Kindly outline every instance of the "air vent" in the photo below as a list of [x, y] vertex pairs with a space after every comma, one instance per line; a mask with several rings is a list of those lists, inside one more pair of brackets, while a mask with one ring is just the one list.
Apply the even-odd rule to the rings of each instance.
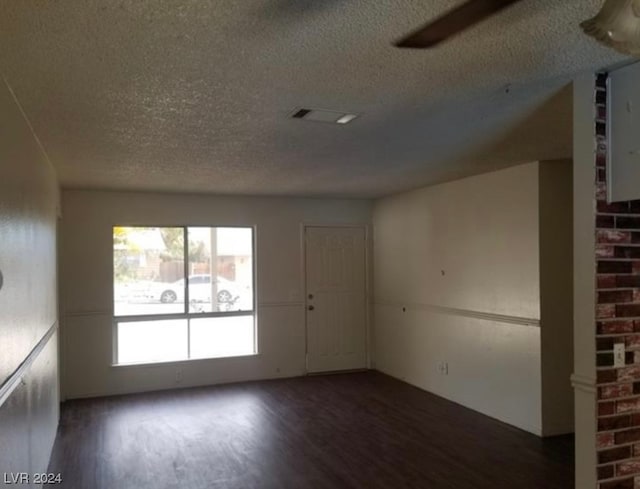
[[333, 123], [342, 125], [350, 123], [360, 115], [356, 114], [348, 113], [338, 111], [319, 109], [299, 108], [294, 111], [292, 118], [305, 120], [315, 122]]
[[292, 117], [295, 118], [300, 118], [300, 119], [304, 118], [311, 112], [313, 112], [309, 109], [300, 109], [294, 113]]

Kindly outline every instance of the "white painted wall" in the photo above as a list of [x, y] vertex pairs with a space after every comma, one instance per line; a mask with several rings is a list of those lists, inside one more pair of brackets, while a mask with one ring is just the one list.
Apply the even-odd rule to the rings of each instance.
[[[57, 427], [58, 411], [57, 337], [54, 333], [45, 344], [46, 333], [55, 328], [57, 315], [56, 276], [56, 225], [58, 201], [58, 192], [55, 174], [11, 90], [0, 77], [0, 125], [2, 132], [0, 139], [0, 268], [5, 282], [0, 292], [0, 386], [8, 382], [17, 387], [0, 407], [0, 477], [6, 472], [42, 472], [46, 470]], [[10, 382], [19, 378], [15, 374], [42, 339], [43, 348], [33, 361], [22, 377], [22, 382]]]
[[[376, 368], [451, 400], [536, 434], [543, 434], [541, 349], [539, 163], [533, 163], [403, 194], [378, 201], [374, 209], [375, 326], [374, 333]], [[448, 362], [448, 375], [442, 375], [437, 367], [440, 362]], [[565, 389], [570, 392], [569, 372], [566, 372]], [[570, 321], [564, 327], [570, 331]]]
[[[61, 223], [61, 307], [63, 358], [63, 392], [67, 398], [83, 397], [236, 381], [302, 375], [305, 371], [305, 317], [303, 289], [301, 223], [340, 224], [369, 224], [371, 202], [360, 200], [346, 200], [230, 197], [143, 193], [65, 190], [62, 197], [64, 218]], [[112, 367], [112, 225], [237, 225], [256, 226], [259, 355], [252, 357], [202, 360], [145, 366]], [[179, 367], [183, 372], [181, 384], [176, 384], [176, 371]]]
[[540, 291], [541, 327], [542, 415], [543, 436], [552, 436], [574, 432], [574, 403], [571, 376], [573, 371], [573, 203], [572, 160], [539, 162]]
[[595, 82], [593, 73], [578, 77], [574, 82], [574, 164], [573, 173], [574, 195], [573, 201], [574, 233], [574, 375], [575, 397], [576, 439], [576, 489], [591, 489], [596, 487], [596, 381], [595, 308], [596, 300], [595, 283], [596, 271], [595, 248], [595, 109], [594, 98]]

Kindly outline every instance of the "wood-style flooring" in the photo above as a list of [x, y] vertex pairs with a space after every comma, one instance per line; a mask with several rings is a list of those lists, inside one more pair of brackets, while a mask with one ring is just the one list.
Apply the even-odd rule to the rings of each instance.
[[63, 406], [60, 426], [49, 471], [62, 473], [63, 483], [58, 487], [78, 489], [223, 489], [303, 489], [376, 488], [465, 489], [573, 489], [573, 442], [571, 437], [543, 440], [379, 373], [366, 372], [237, 384], [66, 402]]

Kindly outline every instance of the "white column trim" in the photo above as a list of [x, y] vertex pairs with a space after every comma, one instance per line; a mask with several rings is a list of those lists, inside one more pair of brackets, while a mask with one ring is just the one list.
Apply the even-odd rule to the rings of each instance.
[[596, 386], [596, 382], [595, 378], [587, 376], [580, 375], [575, 373], [571, 375], [571, 382], [574, 389], [589, 393], [595, 394], [597, 390]]

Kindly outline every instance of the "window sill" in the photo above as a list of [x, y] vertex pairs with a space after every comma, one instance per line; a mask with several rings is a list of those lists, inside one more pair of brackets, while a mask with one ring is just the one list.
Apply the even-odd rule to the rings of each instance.
[[208, 361], [228, 360], [230, 359], [253, 358], [262, 356], [261, 353], [255, 353], [251, 354], [235, 355], [229, 356], [200, 358], [194, 359], [174, 360], [150, 362], [128, 363], [112, 363], [109, 367], [118, 369], [122, 368], [143, 367], [156, 367], [178, 365], [188, 363]]

